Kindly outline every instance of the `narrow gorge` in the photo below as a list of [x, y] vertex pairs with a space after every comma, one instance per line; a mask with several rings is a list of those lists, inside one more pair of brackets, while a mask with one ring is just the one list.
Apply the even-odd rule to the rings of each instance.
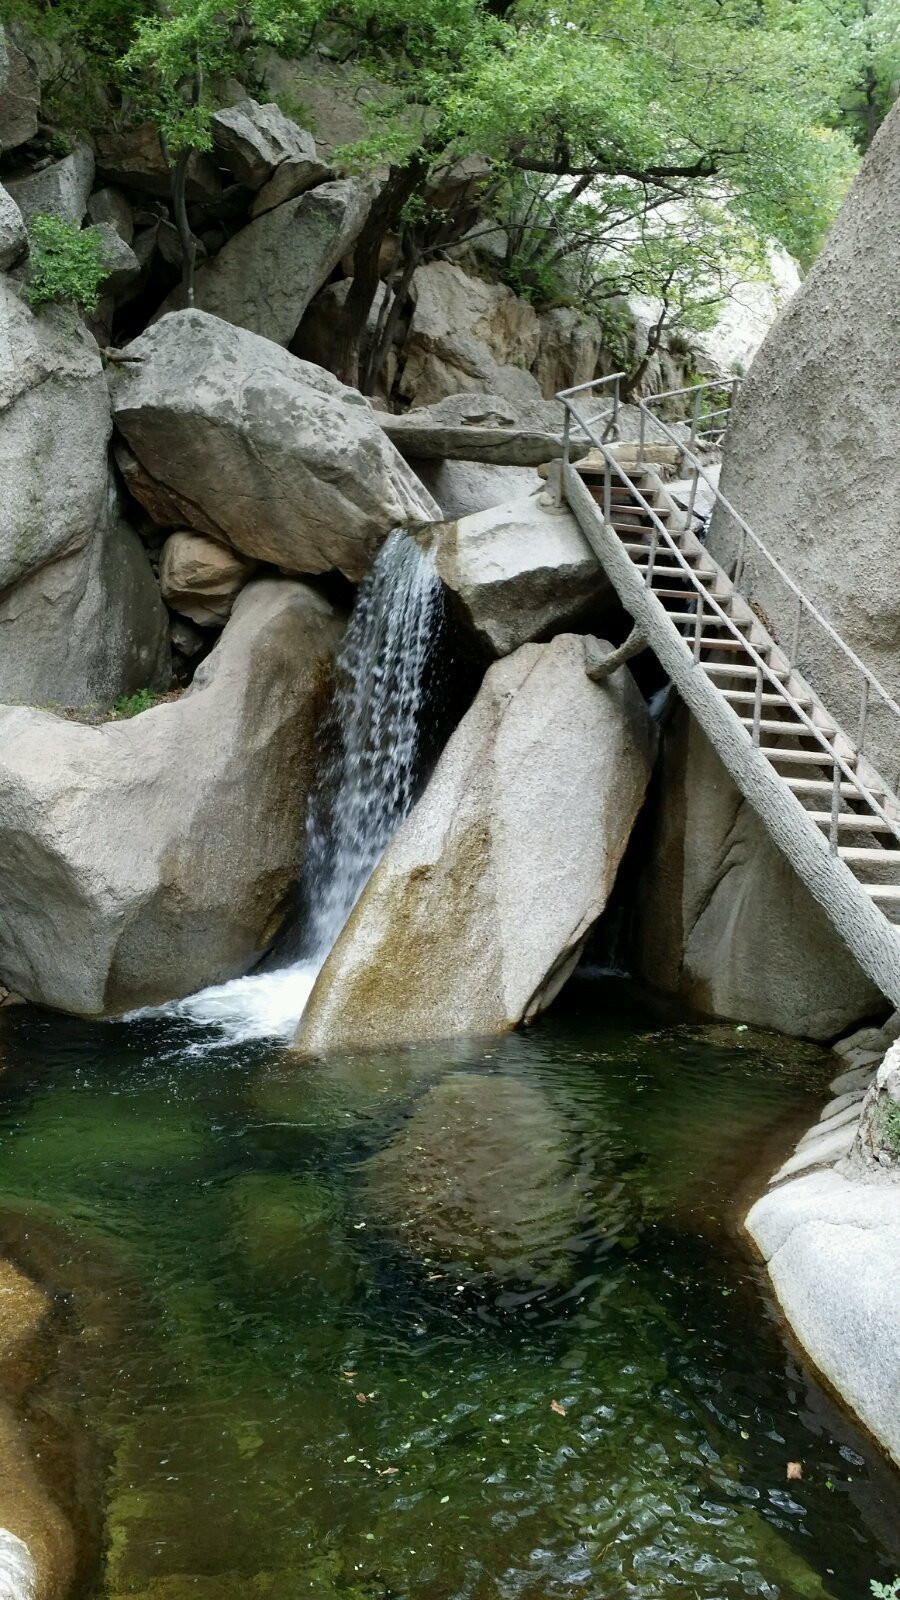
[[0, 1600], [898, 1600], [900, 1590], [900, 706], [897, 600], [900, 37], [890, 4], [689, 4], [536, 7], [479, 0], [233, 5], [230, 0], [13, 0], [0, 7]]

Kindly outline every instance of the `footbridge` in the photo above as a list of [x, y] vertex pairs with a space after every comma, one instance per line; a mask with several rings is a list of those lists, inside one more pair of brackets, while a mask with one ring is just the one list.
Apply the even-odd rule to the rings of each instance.
[[[900, 750], [900, 707], [721, 493], [703, 455], [705, 442], [723, 435], [739, 379], [676, 393], [692, 397], [692, 420], [679, 427], [660, 418], [673, 395], [639, 403], [640, 438], [634, 447], [615, 446], [623, 373], [563, 392], [565, 439], [558, 486], [636, 627], [635, 638], [651, 648], [742, 793], [868, 976], [895, 1006], [900, 1006], [900, 811], [898, 796], [865, 754], [867, 730], [874, 707]], [[821, 631], [823, 647], [839, 652], [858, 687], [858, 717], [852, 733], [844, 728], [797, 668], [800, 627]], [[750, 562], [782, 591], [796, 620], [791, 641], [776, 638], [740, 589]], [[726, 571], [693, 530], [697, 497], [711, 507], [716, 528], [727, 528], [735, 554]], [[692, 484], [686, 512], [680, 512], [653, 466], [673, 446]]]

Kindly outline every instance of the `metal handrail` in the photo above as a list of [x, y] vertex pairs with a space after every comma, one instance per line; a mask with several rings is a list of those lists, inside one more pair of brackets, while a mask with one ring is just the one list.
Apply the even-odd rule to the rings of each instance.
[[[605, 466], [603, 522], [610, 526], [611, 474], [615, 471], [652, 524], [653, 534], [648, 550], [648, 562], [643, 584], [650, 593], [655, 562], [661, 538], [669, 556], [674, 556], [684, 578], [697, 593], [698, 604], [693, 653], [694, 662], [698, 662], [703, 623], [703, 609], [705, 603], [744, 648], [757, 669], [753, 735], [736, 715], [737, 721], [752, 744], [759, 748], [759, 716], [758, 705], [762, 678], [769, 681], [794, 714], [825, 752], [834, 769], [831, 824], [829, 844], [832, 853], [837, 853], [837, 818], [839, 809], [841, 776], [846, 779], [872, 811], [876, 813], [896, 839], [900, 842], [900, 823], [887, 812], [856, 771], [849, 766], [837, 747], [837, 738], [831, 743], [824, 730], [818, 727], [748, 638], [702, 584], [658, 514], [604, 443], [591, 431], [591, 427], [568, 402], [570, 394], [577, 391], [565, 391], [558, 396], [574, 419], [603, 456]], [[562, 475], [572, 465], [565, 454], [562, 464]], [[679, 633], [679, 638], [690, 653], [685, 636]], [[805, 812], [806, 808], [792, 795], [799, 809]], [[671, 620], [660, 603], [660, 610]], [[580, 391], [593, 385], [579, 386]], [[789, 666], [793, 671], [795, 665], [789, 660]]]
[[[654, 397], [652, 402], [641, 400], [638, 404], [642, 420], [639, 459], [643, 460], [646, 419], [650, 419], [680, 451], [693, 470], [693, 480], [688, 515], [692, 513], [700, 477], [712, 493], [714, 506], [720, 507], [736, 523], [741, 535], [732, 583], [738, 589], [749, 543], [786, 587], [796, 602], [797, 608], [790, 651], [785, 651], [790, 665], [795, 667], [803, 618], [807, 615], [820, 627], [862, 680], [856, 749], [862, 755], [869, 712], [870, 694], [872, 690], [897, 722], [900, 734], [900, 706], [814, 604], [805, 596], [796, 583], [710, 477], [704, 465], [669, 425], [653, 413], [651, 405], [668, 398], [678, 397], [691, 390], [678, 390]], [[584, 427], [584, 421], [570, 404], [569, 396], [589, 388], [600, 389], [609, 380], [601, 379], [572, 391], [563, 391], [558, 397], [566, 408], [567, 421], [566, 438], [569, 434], [568, 419], [570, 410], [578, 425]], [[602, 450], [603, 444], [585, 429], [592, 441]]]

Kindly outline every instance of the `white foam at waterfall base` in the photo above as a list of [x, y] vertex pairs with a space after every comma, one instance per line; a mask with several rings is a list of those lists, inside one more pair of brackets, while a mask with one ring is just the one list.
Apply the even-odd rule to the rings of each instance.
[[0, 1600], [33, 1600], [36, 1584], [36, 1572], [33, 1560], [27, 1545], [22, 1540], [5, 1528], [0, 1527]]
[[320, 771], [307, 813], [304, 876], [307, 925], [300, 958], [280, 969], [261, 971], [211, 987], [179, 1001], [130, 1014], [134, 1017], [169, 1015], [216, 1029], [220, 1043], [293, 1036], [321, 967], [395, 830], [409, 812], [414, 798], [428, 662], [441, 612], [443, 590], [429, 555], [411, 535], [398, 529], [387, 538], [358, 594], [337, 663], [337, 683], [332, 714], [333, 752]]

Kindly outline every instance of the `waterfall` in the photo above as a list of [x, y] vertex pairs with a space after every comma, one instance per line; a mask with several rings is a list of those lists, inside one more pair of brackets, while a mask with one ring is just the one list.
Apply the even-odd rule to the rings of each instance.
[[329, 719], [330, 753], [323, 763], [308, 805], [302, 892], [306, 912], [298, 958], [274, 970], [262, 971], [212, 987], [161, 1008], [146, 1008], [132, 1016], [175, 1015], [219, 1027], [224, 1043], [265, 1036], [292, 1036], [319, 971], [391, 837], [413, 804], [419, 762], [420, 728], [431, 651], [442, 617], [443, 589], [430, 557], [411, 534], [397, 529], [387, 539], [359, 590], [336, 665], [336, 689]]
[[36, 1573], [33, 1560], [27, 1545], [18, 1537], [5, 1528], [0, 1527], [0, 1600], [33, 1600], [36, 1583]]

